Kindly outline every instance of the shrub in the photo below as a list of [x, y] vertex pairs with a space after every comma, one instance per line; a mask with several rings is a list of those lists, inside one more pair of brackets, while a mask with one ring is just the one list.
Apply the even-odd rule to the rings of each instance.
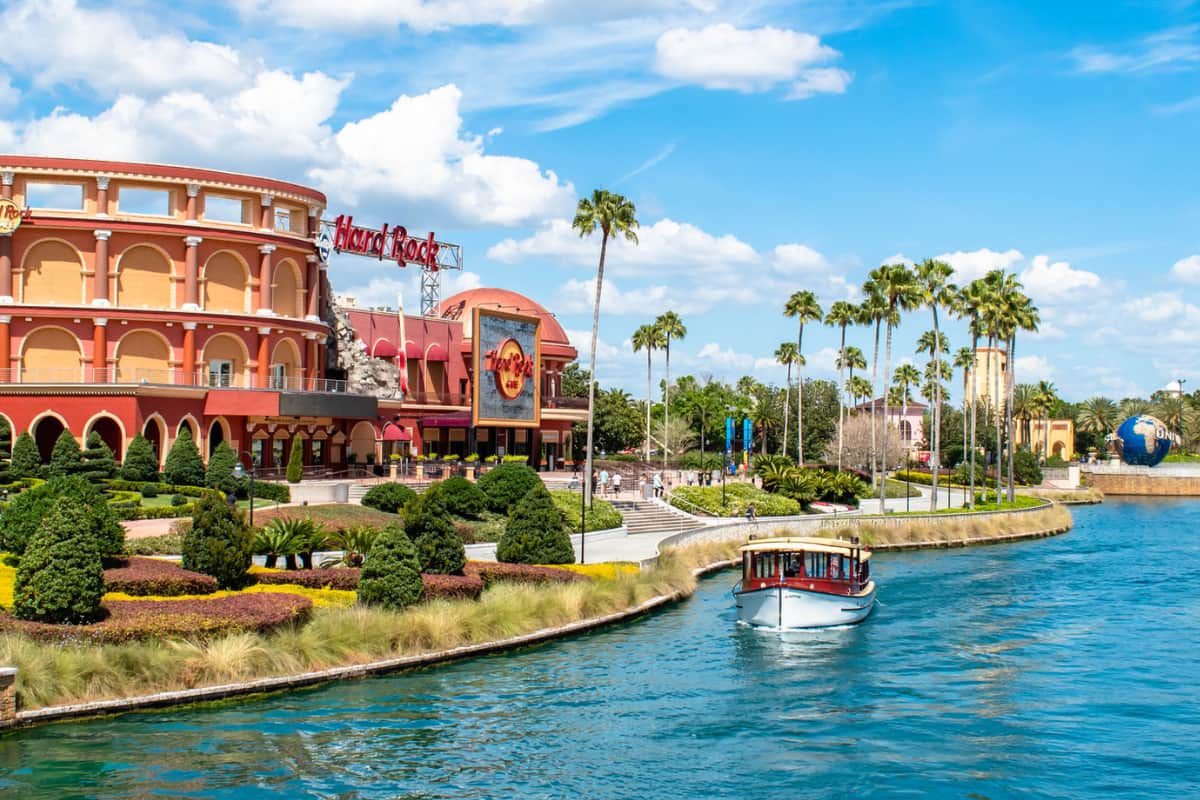
[[440, 483], [442, 495], [447, 511], [451, 514], [467, 518], [478, 518], [485, 508], [487, 503], [486, 497], [476, 484], [460, 476], [453, 476]]
[[221, 589], [235, 589], [247, 584], [246, 574], [251, 562], [253, 546], [253, 535], [244, 523], [241, 513], [210, 493], [195, 503], [191, 530], [184, 536], [182, 546], [182, 565], [184, 569], [213, 576]]
[[51, 477], [58, 477], [77, 474], [83, 471], [84, 463], [78, 442], [69, 430], [64, 429], [56, 441], [52, 451], [47, 474]]
[[513, 509], [530, 491], [534, 486], [540, 484], [541, 480], [533, 469], [524, 464], [504, 463], [490, 470], [479, 479], [477, 486], [485, 495], [488, 509], [498, 513], [510, 513]]
[[189, 427], [183, 426], [168, 453], [164, 466], [163, 475], [166, 481], [175, 484], [191, 486], [203, 486], [205, 481], [205, 469]]
[[288, 486], [284, 484], [275, 483], [264, 481], [255, 481], [254, 492], [256, 498], [272, 500], [281, 503], [285, 503], [290, 502], [290, 490]]
[[[124, 547], [124, 555], [179, 555], [182, 550], [182, 533], [172, 532], [166, 534], [127, 540]], [[190, 526], [191, 519], [179, 520], [186, 523]]]
[[484, 582], [476, 575], [422, 574], [423, 600], [430, 600], [440, 599], [447, 600], [478, 600], [484, 589]]
[[43, 519], [59, 499], [64, 498], [87, 513], [90, 533], [102, 558], [109, 558], [121, 554], [124, 546], [124, 530], [104, 497], [95, 487], [80, 476], [57, 478], [21, 493], [12, 500], [0, 519], [0, 546], [9, 553], [21, 555]]
[[12, 445], [12, 431], [7, 421], [0, 417], [0, 484], [7, 484], [12, 480], [10, 472], [10, 464]]
[[393, 610], [399, 610], [415, 603], [422, 597], [423, 588], [420, 567], [415, 548], [400, 526], [393, 524], [383, 528], [372, 546], [361, 572], [358, 593], [359, 602], [368, 605], [374, 605]]
[[92, 533], [89, 508], [60, 495], [30, 540], [18, 568], [14, 591], [13, 614], [20, 619], [56, 624], [89, 622], [98, 617], [103, 590], [103, 570], [99, 548]]
[[41, 472], [42, 466], [41, 457], [35, 441], [32, 435], [27, 431], [19, 436], [13, 446], [10, 464], [10, 475], [13, 480], [38, 477]]
[[[592, 505], [586, 511], [587, 528], [588, 532], [619, 528], [623, 522], [623, 517], [611, 503], [593, 497]], [[570, 532], [580, 532], [580, 494], [568, 491], [559, 490], [550, 492], [555, 505], [562, 515], [563, 522]]]
[[[964, 485], [969, 485], [970, 481], [970, 457], [964, 457], [953, 474], [953, 480], [958, 483]], [[977, 453], [975, 455], [975, 482], [977, 486], [982, 482], [986, 480], [986, 476], [988, 469], [984, 456]]]
[[98, 433], [94, 431], [87, 437], [86, 448], [82, 454], [83, 466], [82, 473], [84, 477], [93, 483], [98, 483], [112, 478], [116, 473], [117, 469], [112, 450], [104, 442]]
[[143, 498], [156, 498], [159, 494], [159, 490], [157, 486], [153, 484], [149, 484], [141, 487], [140, 493]]
[[300, 434], [296, 433], [292, 441], [286, 471], [286, 478], [289, 483], [296, 484], [301, 482], [303, 473], [303, 440]]
[[133, 557], [119, 560], [115, 566], [103, 571], [104, 591], [137, 596], [169, 596], [211, 594], [217, 590], [216, 580], [210, 576], [186, 570], [173, 562], [154, 558]]
[[204, 485], [220, 491], [225, 494], [239, 494], [240, 483], [233, 473], [237, 462], [236, 454], [226, 442], [221, 442], [209, 458], [209, 462], [205, 474]]
[[505, 563], [487, 562], [468, 562], [463, 573], [468, 576], [479, 576], [486, 588], [500, 583], [547, 584], [583, 582], [590, 579], [586, 576], [562, 569], [552, 567]]
[[360, 580], [360, 570], [355, 568], [322, 568], [322, 569], [278, 571], [274, 572], [255, 572], [251, 575], [258, 584], [292, 584], [314, 589], [330, 588], [340, 590], [357, 590]]
[[1018, 483], [1028, 485], [1040, 484], [1043, 478], [1042, 471], [1038, 463], [1037, 456], [1028, 449], [1022, 448], [1013, 453], [1013, 478]]
[[295, 594], [272, 592], [268, 593], [238, 594], [208, 599], [168, 600], [109, 600], [102, 603], [109, 616], [96, 624], [77, 626], [54, 626], [22, 621], [0, 614], [0, 631], [15, 631], [38, 639], [54, 641], [85, 641], [114, 644], [142, 639], [191, 638], [241, 632], [262, 633], [307, 619], [312, 609], [312, 600]]
[[510, 563], [539, 564], [574, 563], [575, 555], [570, 539], [564, 529], [563, 517], [546, 488], [538, 479], [536, 485], [516, 505], [497, 547], [497, 560]]
[[335, 532], [332, 538], [332, 547], [342, 551], [341, 559], [334, 559], [332, 563], [323, 562], [321, 567], [332, 566], [360, 567], [378, 535], [378, 529], [367, 525], [354, 525]]
[[265, 566], [273, 569], [276, 565], [279, 557], [287, 558], [289, 567], [294, 568], [296, 555], [306, 549], [313, 527], [312, 520], [296, 518], [283, 517], [273, 519], [265, 526], [255, 533], [253, 544], [253, 553], [265, 556]]
[[189, 503], [188, 499], [185, 495], [176, 493], [170, 499], [171, 506], [180, 507], [187, 505]]
[[676, 487], [669, 498], [673, 505], [689, 512], [694, 512], [696, 506], [713, 515], [730, 517], [743, 516], [752, 501], [758, 516], [788, 516], [800, 514], [803, 510], [800, 503], [788, 497], [759, 490], [751, 484], [740, 482], [731, 482], [725, 486], [725, 501], [722, 505], [722, 486], [700, 487]]
[[411, 488], [399, 483], [385, 483], [373, 487], [365, 493], [361, 501], [362, 505], [389, 513], [397, 513], [409, 502], [415, 499], [418, 495]]
[[434, 484], [420, 496], [404, 507], [403, 515], [405, 532], [415, 546], [422, 573], [461, 575], [466, 558], [463, 542], [456, 534], [444, 501], [442, 484]]
[[120, 472], [121, 478], [130, 481], [157, 481], [159, 477], [158, 466], [158, 459], [150, 442], [143, 435], [137, 434], [130, 443], [126, 451]]
[[953, 468], [959, 465], [963, 461], [964, 445], [948, 445], [944, 450], [943, 457], [943, 462], [941, 466], [949, 468]]
[[1045, 466], [1050, 467], [1064, 467], [1068, 466], [1068, 462], [1056, 453], [1046, 460]]

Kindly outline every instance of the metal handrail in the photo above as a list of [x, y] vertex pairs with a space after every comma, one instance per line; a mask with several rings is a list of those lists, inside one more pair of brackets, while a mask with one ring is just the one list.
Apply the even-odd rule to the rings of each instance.
[[[682, 497], [678, 496], [672, 492], [668, 492], [666, 496], [668, 500], [668, 504], [673, 506], [677, 502], [685, 504], [697, 510], [698, 515], [715, 518], [722, 518], [715, 514]], [[688, 510], [682, 508], [679, 510]]]
[[257, 386], [244, 375], [220, 376], [203, 369], [188, 371], [180, 369], [157, 369], [110, 367], [98, 368], [82, 366], [70, 368], [0, 368], [0, 384], [65, 384], [70, 385], [87, 384], [177, 386], [213, 389], [229, 389], [337, 393], [346, 393], [347, 381], [294, 375], [290, 376], [268, 376], [266, 386]]

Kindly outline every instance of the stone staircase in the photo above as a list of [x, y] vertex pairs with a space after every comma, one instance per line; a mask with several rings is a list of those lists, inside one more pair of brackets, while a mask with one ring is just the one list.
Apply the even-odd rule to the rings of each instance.
[[699, 519], [657, 503], [646, 500], [609, 500], [622, 515], [626, 529], [630, 535], [645, 533], [682, 532], [704, 527], [705, 523]]

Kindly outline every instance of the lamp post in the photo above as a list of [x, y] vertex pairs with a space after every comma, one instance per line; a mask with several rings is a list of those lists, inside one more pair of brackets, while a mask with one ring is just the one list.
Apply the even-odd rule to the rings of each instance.
[[1177, 391], [1180, 409], [1179, 412], [1179, 425], [1180, 453], [1184, 452], [1183, 444], [1184, 440], [1183, 431], [1183, 407], [1182, 403], [1183, 385], [1187, 379], [1177, 378]]
[[250, 459], [250, 468], [248, 471], [243, 468], [240, 457], [234, 468], [233, 474], [239, 481], [248, 474], [249, 478], [249, 526], [252, 528], [254, 524], [254, 501], [255, 497], [254, 490], [255, 475], [254, 468], [254, 462], [252, 454], [247, 451], [241, 451]]
[[[588, 496], [583, 483], [580, 483], [581, 507], [581, 525], [580, 548], [580, 564], [586, 563], [585, 560], [586, 519], [586, 512], [587, 508], [586, 501]], [[585, 479], [590, 480], [590, 476], [585, 476]]]

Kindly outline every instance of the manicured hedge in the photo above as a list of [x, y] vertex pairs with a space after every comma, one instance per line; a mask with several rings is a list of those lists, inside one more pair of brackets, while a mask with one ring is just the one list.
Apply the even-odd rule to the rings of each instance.
[[217, 590], [217, 581], [210, 576], [182, 569], [177, 563], [160, 559], [136, 557], [119, 560], [119, 566], [104, 570], [104, 587], [106, 592], [117, 592], [137, 596], [169, 596], [211, 594]]
[[[722, 486], [700, 487], [681, 486], [674, 489], [670, 498], [671, 504], [690, 513], [695, 513], [695, 505], [716, 516], [729, 517], [744, 516], [751, 501], [755, 506], [755, 514], [760, 517], [798, 515], [802, 513], [801, 504], [793, 499], [763, 491], [747, 483], [731, 482], [725, 486], [725, 502], [722, 506]], [[676, 498], [689, 502], [675, 502]]]
[[343, 590], [357, 590], [361, 570], [354, 568], [330, 568], [328, 569], [294, 570], [284, 570], [273, 572], [252, 571], [251, 576], [259, 584], [293, 584], [315, 589], [328, 588]]
[[473, 575], [422, 574], [423, 589], [422, 600], [442, 599], [449, 600], [461, 599], [478, 600], [486, 586], [480, 577]]
[[[611, 503], [593, 497], [593, 502], [586, 515], [587, 527], [588, 532], [619, 528], [623, 523], [623, 517]], [[550, 491], [555, 505], [562, 514], [564, 522], [570, 532], [580, 532], [580, 494], [563, 490]]]
[[416, 499], [417, 493], [409, 487], [403, 484], [394, 482], [376, 485], [367, 491], [361, 499], [361, 505], [388, 513], [398, 513], [410, 502]]
[[590, 580], [587, 576], [582, 575], [563, 569], [529, 565], [492, 562], [468, 562], [464, 569], [464, 575], [480, 577], [486, 587], [502, 582], [534, 584], [570, 583]]
[[87, 625], [61, 625], [25, 622], [6, 614], [0, 614], [0, 632], [17, 632], [45, 641], [64, 642], [116, 643], [151, 638], [197, 638], [236, 632], [266, 632], [284, 625], [307, 620], [312, 608], [312, 601], [302, 596], [280, 592], [233, 595], [211, 599], [169, 600], [103, 601], [102, 608], [108, 615], [102, 621]]

